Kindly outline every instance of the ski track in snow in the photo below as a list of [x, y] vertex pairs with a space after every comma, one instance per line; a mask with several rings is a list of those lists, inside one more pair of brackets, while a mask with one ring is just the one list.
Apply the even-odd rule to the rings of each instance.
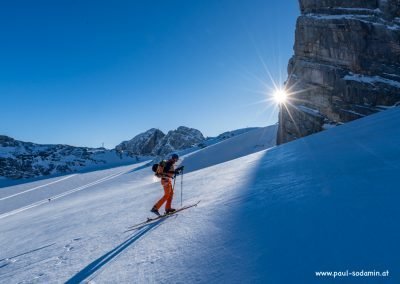
[[125, 173], [126, 172], [121, 172], [119, 173], [110, 175], [94, 182], [75, 188], [58, 195], [49, 197], [49, 198], [39, 201], [24, 207], [5, 213], [4, 213], [0, 215], [0, 219], [22, 212], [27, 210], [47, 203], [51, 200], [52, 201], [66, 196], [76, 192], [93, 186], [106, 181], [110, 180], [119, 176]]
[[[29, 204], [9, 211], [3, 212], [0, 215], [0, 219], [2, 219], [25, 211], [39, 206], [61, 198], [67, 196], [71, 194], [97, 185], [102, 183], [116, 178], [122, 175], [141, 168], [142, 166], [147, 164], [147, 162], [136, 164], [125, 169], [116, 173], [111, 174], [83, 185], [78, 186], [70, 190], [67, 183], [67, 187], [60, 193], [55, 195], [51, 195], [51, 191], [45, 198], [35, 202]], [[79, 176], [77, 173], [72, 175], [68, 176], [49, 183], [44, 184], [18, 193], [9, 195], [1, 198], [0, 201], [4, 201], [11, 198], [20, 196], [25, 193], [29, 193], [35, 190], [49, 186], [71, 178]], [[99, 173], [105, 172], [105, 174], [110, 171], [106, 170]], [[127, 168], [126, 167], [120, 167], [122, 168]], [[85, 175], [91, 175], [90, 174]]]
[[1, 198], [0, 197], [0, 201], [8, 199], [22, 194], [30, 192], [34, 190], [54, 184], [65, 180], [73, 177], [77, 175], [78, 174], [73, 174], [55, 181], [42, 185], [38, 186], [35, 187], [18, 193]]

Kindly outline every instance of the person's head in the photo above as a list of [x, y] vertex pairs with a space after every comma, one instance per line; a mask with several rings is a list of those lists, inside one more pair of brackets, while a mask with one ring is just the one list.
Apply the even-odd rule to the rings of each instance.
[[178, 161], [179, 157], [177, 154], [172, 154], [171, 156], [171, 160], [175, 163]]

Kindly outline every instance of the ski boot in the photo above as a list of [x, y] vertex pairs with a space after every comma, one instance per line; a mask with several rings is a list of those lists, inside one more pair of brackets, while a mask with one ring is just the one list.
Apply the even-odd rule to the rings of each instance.
[[170, 214], [176, 211], [176, 209], [172, 208], [168, 209], [166, 209], [165, 214]]
[[153, 207], [150, 211], [158, 216], [160, 216], [160, 214], [157, 208], [155, 207]]

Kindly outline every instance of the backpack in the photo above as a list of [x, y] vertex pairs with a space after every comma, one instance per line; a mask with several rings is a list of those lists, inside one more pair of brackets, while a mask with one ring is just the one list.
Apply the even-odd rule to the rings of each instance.
[[165, 160], [161, 160], [163, 161], [159, 161], [161, 162], [157, 164], [153, 164], [152, 169], [153, 172], [155, 172], [155, 176], [159, 177], [160, 178], [162, 177], [164, 172], [164, 168], [166, 164], [166, 161]]

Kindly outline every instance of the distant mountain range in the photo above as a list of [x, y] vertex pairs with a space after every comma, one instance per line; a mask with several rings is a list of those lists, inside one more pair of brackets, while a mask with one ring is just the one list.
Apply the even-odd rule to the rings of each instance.
[[110, 167], [119, 165], [135, 163], [142, 161], [163, 158], [173, 152], [182, 153], [201, 148], [203, 148], [221, 141], [254, 129], [256, 128], [246, 128], [224, 133], [216, 137], [205, 138], [199, 130], [183, 126], [179, 126], [176, 130], [172, 130], [165, 134], [161, 131], [153, 128], [132, 138], [131, 140], [122, 142], [113, 149], [80, 147], [59, 144], [55, 145], [50, 144], [46, 145], [20, 141], [4, 135], [0, 135], [0, 179], [24, 179], [70, 173], [85, 170], [92, 170], [98, 168]]
[[146, 157], [133, 157], [127, 154], [119, 153], [114, 149], [110, 150], [99, 148], [75, 147], [67, 145], [44, 145], [19, 141], [7, 136], [0, 135], [0, 178], [18, 179], [69, 173], [82, 170], [118, 165], [127, 164], [143, 160]]

